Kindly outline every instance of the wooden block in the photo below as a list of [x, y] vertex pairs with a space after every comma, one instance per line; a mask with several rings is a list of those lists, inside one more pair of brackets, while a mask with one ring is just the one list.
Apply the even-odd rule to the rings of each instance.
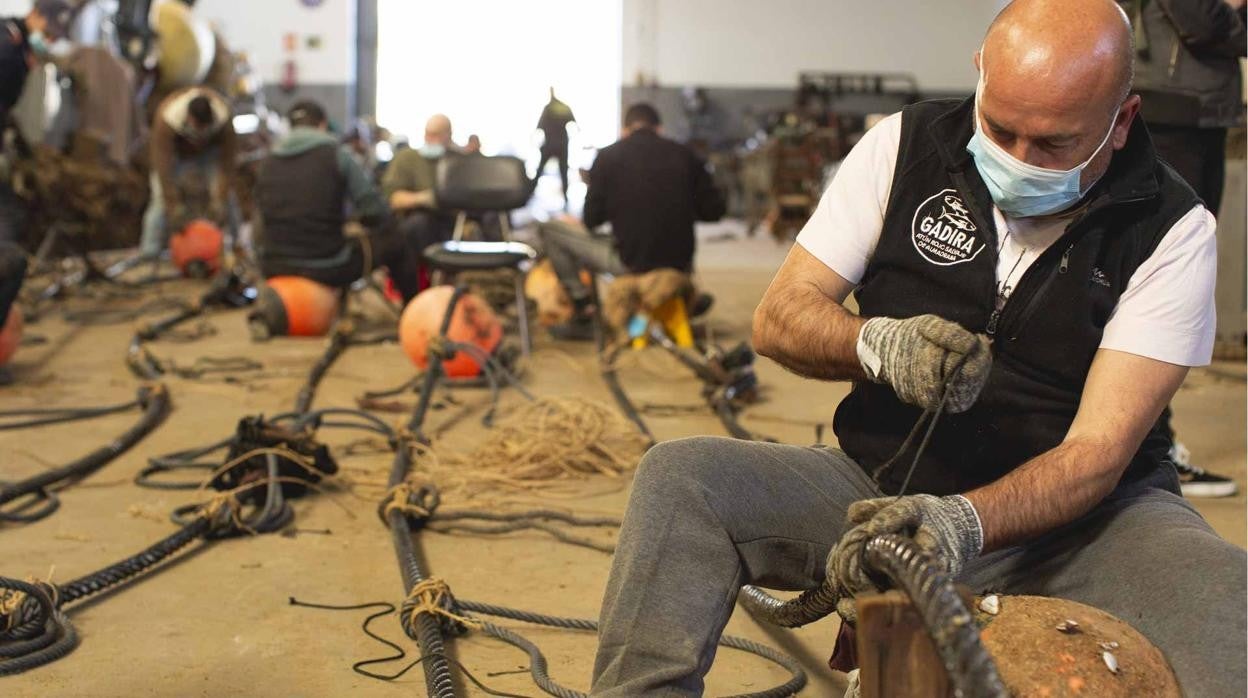
[[933, 643], [926, 633], [921, 618], [907, 597], [898, 590], [885, 593], [859, 596], [856, 600], [858, 617], [857, 642], [862, 698], [944, 698], [953, 695], [948, 678]]

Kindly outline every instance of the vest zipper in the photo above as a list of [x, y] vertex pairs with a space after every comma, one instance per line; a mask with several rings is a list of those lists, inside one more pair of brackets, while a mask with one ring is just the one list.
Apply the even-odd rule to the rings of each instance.
[[1018, 321], [1014, 323], [1014, 330], [1009, 337], [1011, 341], [1017, 338], [1017, 333], [1030, 317], [1034, 311], [1043, 295], [1057, 275], [1067, 273], [1069, 265], [1069, 257], [1078, 240], [1068, 245], [1061, 258], [1059, 266], [1054, 270], [1050, 271], [1042, 284], [1034, 293], [1030, 295], [1018, 316]]

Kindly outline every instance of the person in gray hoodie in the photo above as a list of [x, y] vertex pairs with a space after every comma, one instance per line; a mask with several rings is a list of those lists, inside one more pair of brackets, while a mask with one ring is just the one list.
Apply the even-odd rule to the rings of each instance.
[[[383, 197], [345, 147], [328, 130], [328, 120], [323, 108], [316, 102], [300, 101], [287, 114], [293, 130], [276, 145], [261, 167], [256, 186], [257, 214], [257, 259], [264, 276], [299, 275], [332, 287], [344, 288], [379, 266], [385, 266], [405, 302], [419, 293], [418, 251], [409, 249], [393, 229]], [[344, 227], [352, 219], [366, 228], [363, 236], [348, 236]]]

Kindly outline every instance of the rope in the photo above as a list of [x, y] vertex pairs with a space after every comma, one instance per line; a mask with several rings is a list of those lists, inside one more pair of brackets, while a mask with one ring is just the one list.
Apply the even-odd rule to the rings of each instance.
[[[807, 684], [806, 674], [798, 661], [773, 649], [747, 639], [730, 636], [721, 636], [720, 645], [749, 652], [780, 665], [789, 672], [790, 678], [783, 684], [758, 692], [742, 694], [733, 698], [778, 698], [795, 695]], [[520, 648], [530, 655], [530, 672], [536, 684], [544, 691], [559, 698], [586, 698], [587, 694], [570, 689], [555, 682], [548, 674], [548, 663], [536, 645], [514, 632], [486, 622], [481, 629], [488, 634]], [[592, 620], [552, 616], [478, 602], [461, 600], [457, 604], [466, 611], [550, 627], [596, 632], [599, 624]]]
[[432, 490], [428, 487], [418, 487], [407, 481], [403, 481], [389, 488], [379, 510], [379, 514], [384, 523], [392, 512], [397, 511], [404, 514], [411, 521], [419, 523], [429, 519], [437, 505], [437, 497], [436, 490]]
[[404, 626], [410, 637], [414, 637], [416, 621], [421, 614], [428, 614], [453, 624], [462, 625], [469, 628], [478, 629], [482, 627], [481, 622], [450, 610], [453, 606], [453, 599], [448, 584], [441, 578], [429, 577], [415, 584], [410, 591], [401, 608], [404, 618]]
[[[618, 528], [621, 524], [620, 519], [613, 517], [584, 517], [557, 511], [541, 509], [510, 513], [481, 510], [466, 509], [453, 511], [439, 510], [430, 520], [426, 526], [435, 532], [446, 533], [457, 530], [481, 534], [493, 535], [525, 530], [536, 530], [544, 532], [563, 542], [609, 554], [614, 552], [615, 546], [570, 534], [546, 522], [552, 520], [580, 527], [605, 527]], [[499, 522], [494, 525], [478, 525], [462, 522], [466, 520], [476, 521]]]

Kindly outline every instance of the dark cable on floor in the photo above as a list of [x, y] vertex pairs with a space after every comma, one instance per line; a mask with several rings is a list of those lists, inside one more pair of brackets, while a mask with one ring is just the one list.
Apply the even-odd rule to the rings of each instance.
[[[352, 670], [361, 675], [386, 682], [393, 681], [405, 675], [408, 671], [424, 662], [431, 655], [423, 655], [412, 661], [396, 673], [388, 675], [376, 673], [362, 668], [371, 665], [388, 663], [405, 659], [408, 654], [399, 645], [374, 633], [369, 626], [372, 621], [378, 618], [391, 615], [396, 611], [396, 606], [387, 602], [378, 602], [340, 606], [303, 602], [291, 596], [288, 603], [293, 606], [323, 610], [345, 611], [377, 608], [381, 610], [368, 616], [362, 623], [361, 628], [366, 635], [394, 650], [395, 654], [385, 657], [358, 661], [352, 664]], [[505, 698], [533, 698], [522, 694], [507, 693], [487, 686], [477, 678], [458, 660], [443, 654], [442, 658], [455, 664], [468, 680], [489, 695]]]
[[[47, 470], [23, 480], [11, 483], [0, 483], [0, 522], [29, 523], [49, 516], [60, 507], [60, 501], [53, 490], [91, 475], [127, 451], [158, 427], [167, 418], [170, 408], [169, 392], [163, 384], [140, 387], [135, 401], [129, 404], [142, 407], [144, 411], [138, 422], [107, 444], [65, 465]], [[116, 408], [105, 408], [105, 415]]]
[[[230, 481], [232, 488], [216, 493], [210, 500], [177, 508], [174, 517], [184, 522], [177, 531], [135, 555], [66, 583], [24, 582], [0, 576], [0, 676], [23, 672], [56, 660], [72, 651], [77, 642], [76, 632], [63, 610], [67, 605], [105, 592], [147, 572], [197, 540], [204, 542], [247, 534], [256, 535], [277, 531], [288, 525], [294, 516], [287, 500], [317, 478], [301, 479], [279, 474], [278, 459], [269, 453], [264, 456], [265, 470], [259, 479], [238, 478], [244, 482]], [[250, 459], [239, 459], [238, 465], [246, 465]]]

